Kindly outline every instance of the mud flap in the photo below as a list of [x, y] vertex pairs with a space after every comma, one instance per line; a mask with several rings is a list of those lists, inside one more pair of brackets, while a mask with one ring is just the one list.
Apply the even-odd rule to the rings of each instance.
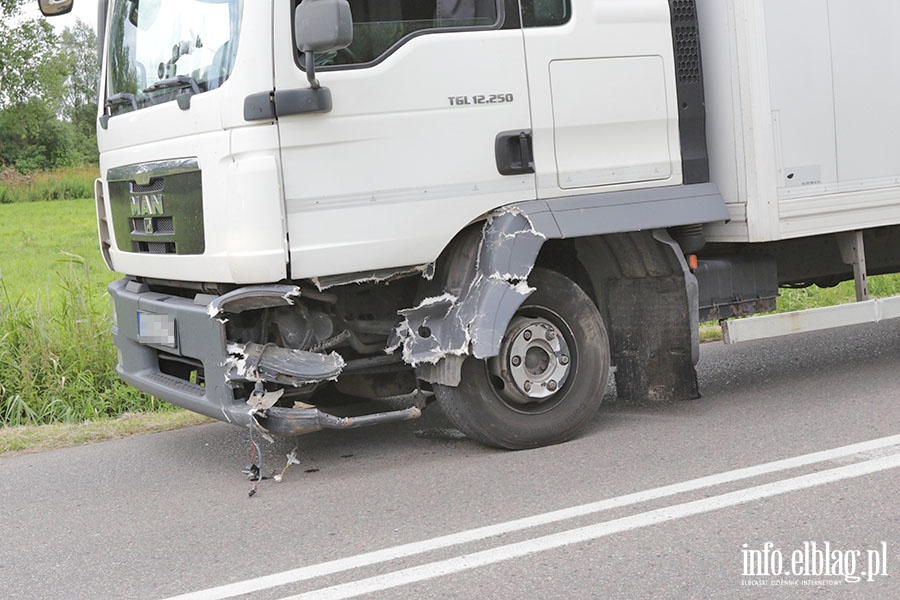
[[698, 299], [696, 279], [690, 271], [678, 246], [663, 229], [652, 232], [618, 234], [583, 241], [578, 244], [579, 257], [588, 265], [594, 287], [603, 302], [610, 340], [618, 397], [624, 401], [643, 402], [686, 400], [700, 397], [695, 365], [699, 356], [699, 342], [697, 330]]
[[695, 399], [700, 396], [692, 355], [690, 339], [684, 322], [688, 320], [684, 280], [676, 277], [664, 278], [624, 279], [613, 282], [609, 290], [610, 335], [618, 396], [622, 400], [640, 402]]

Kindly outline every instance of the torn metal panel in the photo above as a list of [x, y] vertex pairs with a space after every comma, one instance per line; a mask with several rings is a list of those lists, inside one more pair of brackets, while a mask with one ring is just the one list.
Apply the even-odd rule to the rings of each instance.
[[515, 207], [510, 207], [495, 213], [489, 217], [484, 227], [482, 244], [479, 252], [478, 267], [481, 272], [489, 274], [491, 278], [513, 281], [525, 280], [532, 269], [539, 250], [547, 239], [546, 235], [536, 230], [532, 221], [526, 213]]
[[295, 286], [281, 285], [244, 287], [215, 298], [208, 304], [208, 313], [211, 318], [215, 318], [224, 313], [239, 313], [250, 310], [254, 310], [284, 306], [291, 306], [295, 304], [294, 299], [301, 295], [301, 289]]
[[[528, 215], [513, 206], [490, 215], [483, 227], [478, 249], [470, 262], [458, 296], [450, 293], [425, 299], [415, 308], [398, 311], [405, 319], [396, 330], [395, 344], [386, 351], [402, 347], [404, 361], [412, 365], [435, 365], [446, 357], [473, 355], [478, 358], [494, 357], [499, 351], [501, 339], [509, 321], [527, 297], [534, 291], [526, 282], [546, 236], [535, 229]], [[440, 376], [434, 382], [459, 382], [458, 368], [438, 370], [425, 368], [422, 377]], [[460, 365], [462, 361], [453, 361], [453, 365]]]
[[[398, 311], [405, 319], [397, 329], [398, 338], [394, 347], [388, 349], [396, 349], [402, 344], [404, 361], [414, 366], [419, 363], [435, 363], [446, 355], [459, 355], [467, 353], [470, 339], [467, 328], [462, 325], [454, 313], [459, 305], [457, 296], [447, 293], [437, 297], [427, 298], [414, 308]], [[416, 347], [406, 342], [411, 339], [420, 340]]]
[[271, 345], [249, 343], [245, 345], [232, 344], [227, 347], [230, 355], [226, 362], [229, 381], [262, 381], [295, 386], [337, 379], [345, 365], [343, 358], [338, 353], [324, 354], [283, 348]]
[[431, 280], [434, 275], [434, 263], [391, 269], [385, 269], [356, 273], [313, 278], [312, 281], [319, 291], [323, 291], [333, 287], [352, 284], [373, 283], [387, 282], [396, 279], [413, 275], [420, 275], [427, 280]]

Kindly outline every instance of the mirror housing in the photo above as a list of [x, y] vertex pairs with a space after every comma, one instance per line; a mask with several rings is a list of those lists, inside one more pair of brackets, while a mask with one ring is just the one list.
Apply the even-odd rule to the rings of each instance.
[[339, 50], [347, 47], [352, 43], [353, 35], [353, 27], [351, 11], [348, 0], [303, 0], [295, 9], [295, 42], [297, 47], [301, 52], [315, 54]]
[[348, 0], [303, 0], [295, 9], [295, 45], [304, 55], [308, 82], [312, 90], [318, 91], [321, 87], [315, 75], [315, 54], [340, 50], [350, 45], [353, 38], [353, 27], [352, 16]]
[[42, 14], [47, 17], [61, 15], [69, 13], [73, 9], [74, 0], [39, 0], [39, 7]]

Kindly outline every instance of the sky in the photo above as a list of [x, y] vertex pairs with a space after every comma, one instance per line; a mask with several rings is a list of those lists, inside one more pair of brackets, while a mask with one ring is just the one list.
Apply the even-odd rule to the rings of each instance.
[[[57, 31], [61, 31], [66, 27], [70, 27], [74, 25], [77, 17], [88, 24], [96, 30], [97, 16], [97, 4], [96, 0], [74, 0], [74, 6], [72, 11], [65, 15], [52, 17], [47, 19], [54, 27]], [[26, 0], [26, 4], [23, 12], [30, 17], [37, 17], [41, 14], [39, 9], [37, 0]]]

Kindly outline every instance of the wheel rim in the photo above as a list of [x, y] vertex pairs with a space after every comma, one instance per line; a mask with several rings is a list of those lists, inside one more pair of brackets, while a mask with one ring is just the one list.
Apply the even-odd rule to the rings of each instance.
[[574, 367], [575, 361], [572, 351], [574, 347], [571, 334], [558, 314], [517, 315], [510, 324], [498, 355], [488, 361], [487, 367], [498, 397], [512, 410], [525, 413], [541, 413], [552, 409], [563, 400], [565, 385]]

